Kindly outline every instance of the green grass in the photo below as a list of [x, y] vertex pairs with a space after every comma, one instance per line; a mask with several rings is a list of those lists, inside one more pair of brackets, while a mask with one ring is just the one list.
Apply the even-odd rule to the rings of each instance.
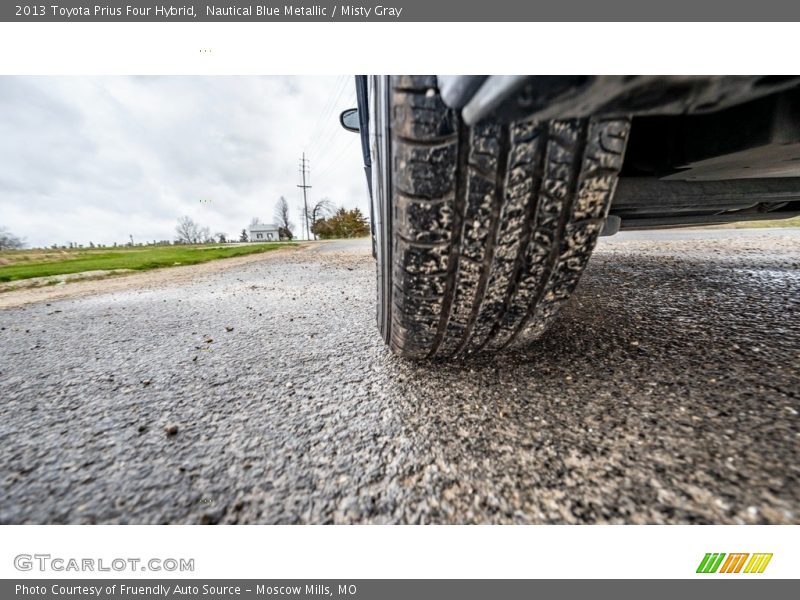
[[219, 259], [265, 252], [293, 244], [281, 243], [266, 243], [262, 244], [227, 246], [169, 246], [106, 248], [57, 251], [51, 250], [31, 250], [9, 251], [0, 253], [0, 282], [7, 282], [33, 278], [79, 273], [88, 271], [125, 269], [134, 270], [145, 270], [163, 267], [197, 264]]

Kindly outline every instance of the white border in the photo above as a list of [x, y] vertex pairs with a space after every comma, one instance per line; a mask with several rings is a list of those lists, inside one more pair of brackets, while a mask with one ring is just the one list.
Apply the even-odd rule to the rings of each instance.
[[[261, 74], [380, 73], [695, 74], [784, 74], [797, 72], [798, 24], [550, 23], [392, 24], [388, 23], [168, 24], [0, 23], [0, 74], [49, 75], [178, 74]], [[793, 526], [716, 526], [374, 527], [187, 527], [105, 526], [85, 527], [5, 526], [0, 531], [4, 542], [0, 551], [0, 577], [129, 577], [130, 573], [21, 573], [12, 566], [15, 554], [42, 553], [65, 557], [183, 557], [197, 560], [195, 573], [144, 573], [140, 577], [265, 578], [560, 578], [796, 577], [800, 556], [800, 536]], [[775, 555], [764, 575], [694, 575], [705, 552], [771, 552]]]
[[243, 74], [257, 75], [369, 73], [608, 74], [786, 74], [798, 71], [797, 42], [800, 26], [792, 23], [324, 23], [0, 23], [0, 74], [174, 74]]
[[[353, 578], [700, 578], [711, 579], [738, 578], [797, 578], [800, 561], [800, 537], [795, 526], [563, 526], [228, 526], [214, 527], [188, 526], [4, 526], [0, 566], [1, 578], [135, 578]], [[194, 573], [23, 573], [13, 569], [14, 557], [21, 553], [44, 553], [66, 558], [75, 557], [103, 558], [107, 564], [114, 558], [195, 558]], [[774, 556], [763, 574], [754, 575], [695, 574], [696, 569], [706, 552], [772, 552]]]

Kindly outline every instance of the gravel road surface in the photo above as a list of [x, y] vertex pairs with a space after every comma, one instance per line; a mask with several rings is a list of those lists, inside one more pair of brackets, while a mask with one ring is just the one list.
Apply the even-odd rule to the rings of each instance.
[[374, 320], [374, 267], [366, 241], [276, 252], [192, 276], [150, 280], [142, 286], [0, 309], [0, 523], [800, 523], [800, 230], [719, 230], [711, 232], [625, 234], [602, 240], [574, 298], [546, 337], [522, 352], [443, 363], [411, 363], [388, 355], [377, 335]]

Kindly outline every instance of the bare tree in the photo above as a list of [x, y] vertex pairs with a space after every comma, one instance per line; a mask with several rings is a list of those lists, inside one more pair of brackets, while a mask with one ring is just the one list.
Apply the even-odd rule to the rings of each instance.
[[13, 235], [5, 228], [0, 228], [0, 250], [15, 249], [22, 248], [24, 245], [24, 240]]
[[198, 243], [202, 243], [206, 244], [210, 243], [214, 243], [215, 241], [214, 237], [211, 235], [209, 227], [204, 226], [199, 229], [198, 234]]
[[310, 208], [307, 215], [305, 215], [306, 220], [313, 235], [315, 240], [317, 239], [316, 233], [314, 233], [316, 222], [329, 216], [335, 211], [335, 205], [327, 198], [323, 198]]
[[290, 212], [289, 205], [285, 198], [281, 196], [276, 204], [274, 216], [275, 221], [278, 226], [281, 239], [293, 239], [294, 235], [293, 234], [294, 225], [290, 220]]
[[184, 216], [178, 219], [178, 225], [176, 226], [177, 240], [178, 243], [193, 244], [199, 243], [201, 236], [200, 226], [196, 223], [188, 216]]

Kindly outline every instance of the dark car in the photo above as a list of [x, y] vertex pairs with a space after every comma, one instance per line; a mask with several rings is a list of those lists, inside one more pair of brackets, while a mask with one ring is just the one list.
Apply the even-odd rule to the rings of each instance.
[[378, 327], [392, 351], [407, 357], [448, 357], [524, 344], [542, 335], [573, 291], [599, 237], [625, 229], [664, 228], [790, 217], [800, 214], [800, 76], [356, 76], [358, 107], [341, 114], [342, 126], [360, 132], [371, 199], [374, 255], [377, 261]]

